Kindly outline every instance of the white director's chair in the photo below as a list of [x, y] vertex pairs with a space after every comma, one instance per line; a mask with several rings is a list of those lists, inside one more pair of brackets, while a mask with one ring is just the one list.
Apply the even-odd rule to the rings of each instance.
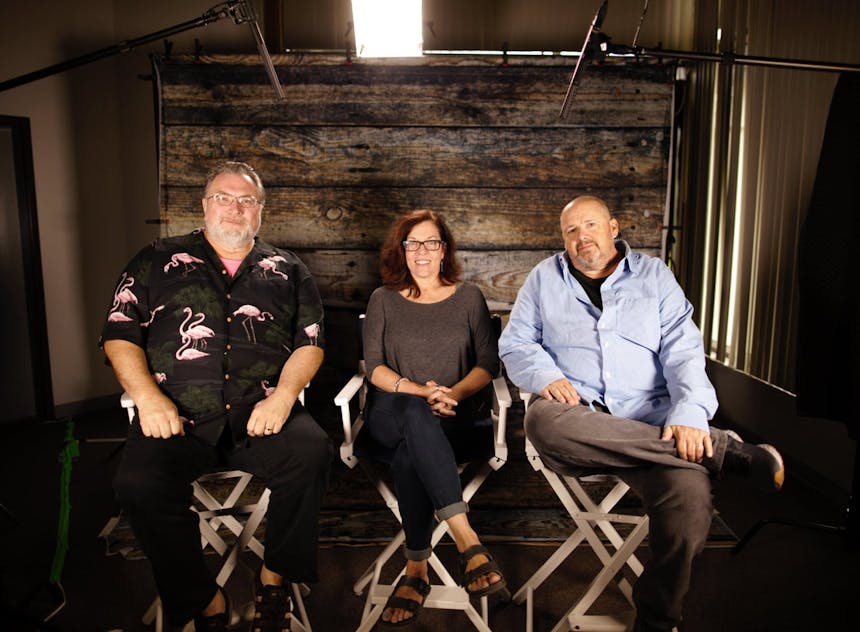
[[[374, 485], [397, 521], [402, 523], [396, 496], [388, 485], [371, 466], [368, 459], [355, 453], [355, 443], [364, 422], [363, 415], [366, 393], [364, 358], [359, 361], [359, 370], [335, 397], [334, 403], [341, 408], [344, 436], [340, 450], [341, 459], [350, 469], [359, 465]], [[403, 569], [391, 584], [382, 583], [380, 578], [383, 567], [405, 542], [405, 535], [402, 528], [355, 583], [352, 590], [359, 596], [367, 591], [361, 622], [356, 632], [370, 632], [383, 613], [385, 603], [396, 587], [396, 582], [403, 573]], [[423, 602], [423, 608], [462, 610], [479, 632], [491, 632], [488, 623], [488, 600], [486, 595], [480, 599], [481, 613], [472, 605], [468, 592], [458, 584], [434, 552], [428, 561], [441, 583], [432, 583], [430, 592]], [[463, 486], [463, 500], [468, 503], [492, 471], [499, 469], [507, 461], [506, 425], [507, 411], [511, 404], [511, 398], [504, 377], [498, 377], [493, 382], [493, 408], [492, 421], [493, 443], [492, 454], [478, 465], [471, 478]], [[431, 549], [435, 547], [448, 531], [446, 523], [441, 520], [434, 529], [431, 539]], [[354, 418], [350, 408], [350, 403], [357, 398], [358, 413]], [[468, 464], [460, 464], [461, 475]], [[498, 330], [500, 322], [494, 319], [494, 325]]]
[[[194, 501], [200, 505], [191, 508], [198, 513], [202, 548], [211, 547], [221, 558], [221, 566], [215, 580], [218, 585], [223, 587], [237, 566], [240, 554], [249, 549], [262, 560], [264, 556], [264, 546], [255, 535], [268, 509], [270, 490], [266, 487], [253, 503], [237, 505], [253, 478], [251, 474], [240, 470], [219, 470], [202, 475], [192, 483]], [[305, 584], [292, 583], [291, 587], [294, 608], [291, 630], [302, 632], [312, 632], [302, 597], [310, 592]], [[143, 617], [143, 622], [148, 625], [154, 623], [155, 632], [163, 632], [163, 615], [160, 599], [156, 598]], [[213, 493], [212, 487], [225, 481], [233, 481], [224, 500], [219, 500]], [[121, 397], [121, 406], [126, 409], [131, 424], [135, 416], [134, 401], [124, 392]], [[226, 528], [235, 538], [231, 545], [218, 531], [222, 527]], [[304, 390], [298, 397], [304, 405]], [[193, 629], [193, 624], [189, 623], [185, 630]]]
[[[603, 566], [586, 588], [552, 630], [558, 632], [571, 630], [621, 632], [632, 628], [635, 617], [633, 606], [632, 583], [622, 572], [626, 566], [635, 578], [642, 574], [643, 566], [635, 554], [648, 532], [648, 516], [613, 513], [613, 509], [629, 490], [628, 485], [615, 476], [604, 474], [577, 477], [560, 475], [546, 467], [531, 442], [526, 437], [525, 448], [527, 459], [533, 468], [543, 475], [573, 520], [576, 528], [559, 547], [513, 596], [514, 603], [526, 603], [526, 631], [533, 632], [533, 592], [585, 541]], [[589, 612], [597, 599], [613, 581], [630, 604], [632, 610], [617, 614], [593, 614]], [[615, 526], [624, 524], [632, 527], [625, 537], [621, 536]], [[604, 488], [605, 484], [611, 488], [599, 498], [593, 498], [596, 489]], [[531, 393], [521, 393], [521, 397], [527, 406]], [[598, 530], [608, 542], [607, 547]], [[603, 483], [597, 487], [591, 483]]]

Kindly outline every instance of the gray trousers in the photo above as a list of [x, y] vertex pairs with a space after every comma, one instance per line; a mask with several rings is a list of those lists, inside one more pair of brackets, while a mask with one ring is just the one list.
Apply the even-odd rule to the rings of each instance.
[[628, 484], [641, 499], [649, 519], [649, 545], [651, 556], [634, 588], [634, 600], [637, 610], [637, 623], [658, 629], [670, 629], [680, 622], [684, 597], [689, 589], [693, 559], [704, 549], [712, 518], [713, 509], [710, 477], [720, 472], [728, 438], [723, 430], [710, 428], [715, 456], [698, 465], [678, 458], [673, 440], [661, 441], [662, 428], [596, 411], [584, 406], [571, 406], [535, 396], [524, 419], [526, 434], [549, 469], [562, 475], [580, 476], [599, 472], [613, 474]]

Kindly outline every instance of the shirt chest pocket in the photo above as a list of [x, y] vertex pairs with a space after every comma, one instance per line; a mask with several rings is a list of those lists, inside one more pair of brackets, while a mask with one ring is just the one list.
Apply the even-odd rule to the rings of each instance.
[[594, 320], [585, 318], [581, 320], [569, 321], [565, 322], [564, 319], [557, 319], [553, 321], [544, 323], [543, 337], [545, 346], [550, 349], [557, 348], [586, 347], [596, 344], [597, 336], [596, 324]]
[[616, 323], [616, 330], [619, 336], [638, 345], [646, 348], [655, 353], [659, 350], [661, 335], [658, 299], [651, 297], [643, 297], [639, 298], [627, 298], [619, 299], [613, 307]]

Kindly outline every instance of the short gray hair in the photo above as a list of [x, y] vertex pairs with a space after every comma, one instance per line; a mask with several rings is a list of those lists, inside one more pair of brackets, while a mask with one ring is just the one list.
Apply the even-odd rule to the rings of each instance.
[[204, 188], [203, 196], [207, 197], [209, 187], [214, 179], [223, 174], [235, 174], [247, 177], [251, 179], [257, 189], [257, 197], [262, 208], [265, 202], [265, 190], [262, 182], [258, 174], [251, 166], [244, 162], [239, 161], [225, 160], [214, 165], [208, 173]]

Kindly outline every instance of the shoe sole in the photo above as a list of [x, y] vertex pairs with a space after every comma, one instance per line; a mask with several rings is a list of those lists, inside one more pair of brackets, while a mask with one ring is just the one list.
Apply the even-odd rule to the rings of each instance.
[[775, 447], [769, 444], [760, 444], [759, 447], [770, 453], [773, 458], [778, 462], [779, 468], [774, 472], [773, 479], [774, 486], [776, 491], [780, 491], [784, 483], [785, 470], [783, 458], [782, 457]]
[[742, 439], [738, 433], [733, 430], [728, 429], [730, 430], [725, 430], [725, 434], [739, 443], [744, 443], [743, 439]]

